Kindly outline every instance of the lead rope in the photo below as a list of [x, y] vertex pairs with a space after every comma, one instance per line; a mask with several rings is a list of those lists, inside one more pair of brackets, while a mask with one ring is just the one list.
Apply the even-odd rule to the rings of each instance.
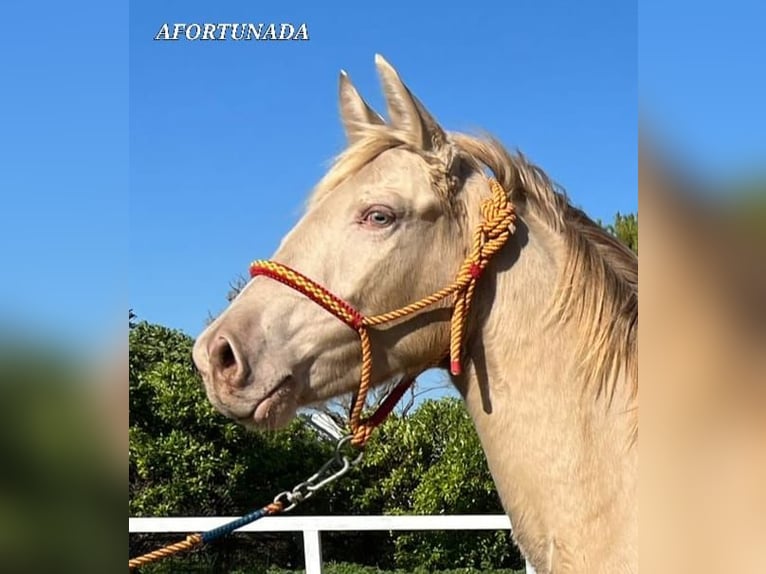
[[230, 533], [234, 530], [268, 515], [276, 514], [283, 511], [285, 505], [280, 501], [275, 501], [267, 506], [247, 514], [235, 520], [209, 531], [189, 535], [182, 541], [168, 545], [159, 549], [129, 560], [129, 570], [150, 564], [164, 558], [169, 557], [184, 551], [190, 550], [205, 543], [209, 543]]
[[[372, 352], [368, 328], [401, 319], [418, 312], [455, 293], [455, 299], [451, 321], [449, 349], [432, 367], [448, 356], [450, 360], [450, 373], [455, 376], [462, 374], [461, 358], [466, 322], [478, 279], [486, 268], [492, 256], [500, 250], [513, 232], [516, 217], [514, 208], [501, 185], [494, 179], [489, 179], [491, 195], [481, 203], [481, 222], [474, 233], [470, 253], [460, 268], [452, 284], [418, 301], [393, 311], [368, 317], [317, 283], [294, 270], [277, 262], [266, 260], [255, 260], [250, 267], [250, 277], [267, 276], [303, 294], [355, 330], [360, 338], [362, 363], [359, 386], [350, 415], [351, 434], [338, 442], [335, 456], [314, 475], [293, 489], [279, 494], [271, 504], [208, 532], [190, 535], [184, 540], [128, 561], [130, 569], [141, 566], [214, 540], [265, 516], [287, 512], [311, 496], [322, 487], [346, 473], [361, 460], [361, 453], [353, 461], [340, 452], [346, 442], [361, 450], [366, 444], [375, 428], [382, 423], [416, 378], [408, 377], [397, 385], [371, 417], [362, 417], [371, 383]], [[340, 469], [325, 477], [334, 464], [341, 464]]]

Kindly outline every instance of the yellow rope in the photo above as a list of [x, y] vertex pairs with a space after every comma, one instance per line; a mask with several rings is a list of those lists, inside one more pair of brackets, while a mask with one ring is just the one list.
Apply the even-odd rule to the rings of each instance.
[[450, 369], [454, 376], [462, 373], [461, 355], [467, 318], [478, 278], [488, 264], [491, 257], [500, 250], [510, 236], [516, 218], [514, 209], [501, 185], [494, 179], [489, 180], [491, 194], [481, 205], [482, 222], [474, 232], [470, 253], [460, 268], [452, 284], [415, 302], [390, 312], [367, 317], [317, 283], [294, 270], [273, 261], [255, 261], [251, 266], [251, 275], [266, 275], [304, 294], [356, 330], [360, 337], [362, 360], [359, 390], [350, 414], [350, 423], [353, 436], [351, 443], [357, 446], [364, 446], [373, 429], [369, 422], [361, 419], [370, 385], [372, 366], [372, 353], [368, 328], [404, 318], [420, 311], [452, 295], [456, 296], [452, 313], [449, 351]]
[[129, 569], [131, 569], [146, 565], [158, 560], [192, 548], [201, 544], [202, 538], [200, 534], [190, 534], [185, 540], [171, 544], [157, 550], [148, 553], [136, 558], [129, 560]]
[[493, 194], [481, 204], [482, 222], [474, 233], [471, 252], [461, 267], [454, 282], [450, 285], [420, 300], [390, 312], [363, 318], [363, 324], [357, 328], [361, 339], [362, 355], [362, 365], [359, 390], [351, 413], [350, 420], [353, 435], [352, 444], [360, 447], [366, 443], [373, 429], [362, 420], [361, 416], [369, 389], [372, 365], [372, 355], [369, 336], [365, 327], [379, 325], [403, 318], [420, 311], [444, 299], [452, 294], [456, 295], [451, 321], [449, 356], [451, 360], [451, 373], [458, 376], [462, 371], [460, 360], [466, 321], [479, 275], [487, 266], [492, 256], [500, 250], [510, 236], [516, 218], [514, 209], [502, 187], [495, 179], [490, 179], [490, 188]]

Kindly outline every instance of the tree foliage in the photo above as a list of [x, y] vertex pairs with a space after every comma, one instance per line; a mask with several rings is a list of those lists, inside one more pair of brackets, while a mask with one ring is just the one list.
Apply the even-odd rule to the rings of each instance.
[[634, 214], [623, 215], [618, 212], [615, 216], [614, 222], [610, 224], [604, 225], [599, 222], [607, 231], [626, 245], [638, 255], [638, 217]]
[[[139, 321], [130, 330], [129, 512], [131, 516], [218, 515], [240, 515], [271, 500], [276, 493], [303, 480], [308, 470], [319, 466], [331, 454], [330, 446], [318, 440], [314, 432], [297, 421], [281, 433], [251, 433], [218, 414], [207, 400], [198, 375], [191, 360], [192, 339], [179, 331]], [[286, 566], [300, 551], [299, 542], [272, 539], [256, 546], [250, 537], [237, 541], [225, 541], [217, 545], [214, 553], [217, 569], [227, 572], [242, 553], [252, 554], [254, 562], [275, 560]], [[145, 536], [132, 540], [131, 555], [155, 548], [157, 541]]]
[[[365, 459], [362, 471], [368, 480], [366, 489], [356, 494], [360, 504], [371, 512], [393, 514], [503, 514], [502, 509], [477, 436], [471, 420], [461, 402], [453, 397], [423, 402], [409, 417], [393, 417], [379, 430]], [[508, 532], [479, 532], [445, 531], [405, 533], [399, 534], [394, 541], [396, 566], [407, 568], [422, 567], [429, 571], [451, 567], [521, 566], [521, 559], [511, 542]]]

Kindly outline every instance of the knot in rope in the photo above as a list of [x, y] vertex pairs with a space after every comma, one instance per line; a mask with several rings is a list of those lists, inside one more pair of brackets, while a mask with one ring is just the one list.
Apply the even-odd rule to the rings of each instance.
[[482, 221], [474, 233], [471, 251], [459, 272], [455, 283], [459, 285], [451, 321], [450, 350], [450, 373], [455, 376], [462, 374], [462, 365], [461, 356], [467, 317], [473, 297], [477, 281], [489, 263], [492, 256], [500, 250], [511, 235], [516, 216], [514, 209], [502, 187], [495, 179], [490, 179], [490, 187], [492, 194], [481, 203]]
[[352, 431], [351, 444], [356, 447], [363, 447], [369, 440], [375, 428], [368, 420], [361, 420]]

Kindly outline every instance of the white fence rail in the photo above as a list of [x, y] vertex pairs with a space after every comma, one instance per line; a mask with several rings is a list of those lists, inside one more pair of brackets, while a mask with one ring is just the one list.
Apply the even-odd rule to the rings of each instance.
[[[510, 519], [504, 515], [401, 515], [399, 516], [287, 516], [267, 517], [238, 529], [237, 532], [303, 532], [306, 574], [322, 574], [321, 532], [364, 531], [480, 530], [511, 530]], [[203, 532], [230, 522], [237, 517], [153, 517], [149, 518], [129, 518], [129, 533], [180, 533]], [[526, 564], [526, 574], [535, 574], [530, 564]]]

